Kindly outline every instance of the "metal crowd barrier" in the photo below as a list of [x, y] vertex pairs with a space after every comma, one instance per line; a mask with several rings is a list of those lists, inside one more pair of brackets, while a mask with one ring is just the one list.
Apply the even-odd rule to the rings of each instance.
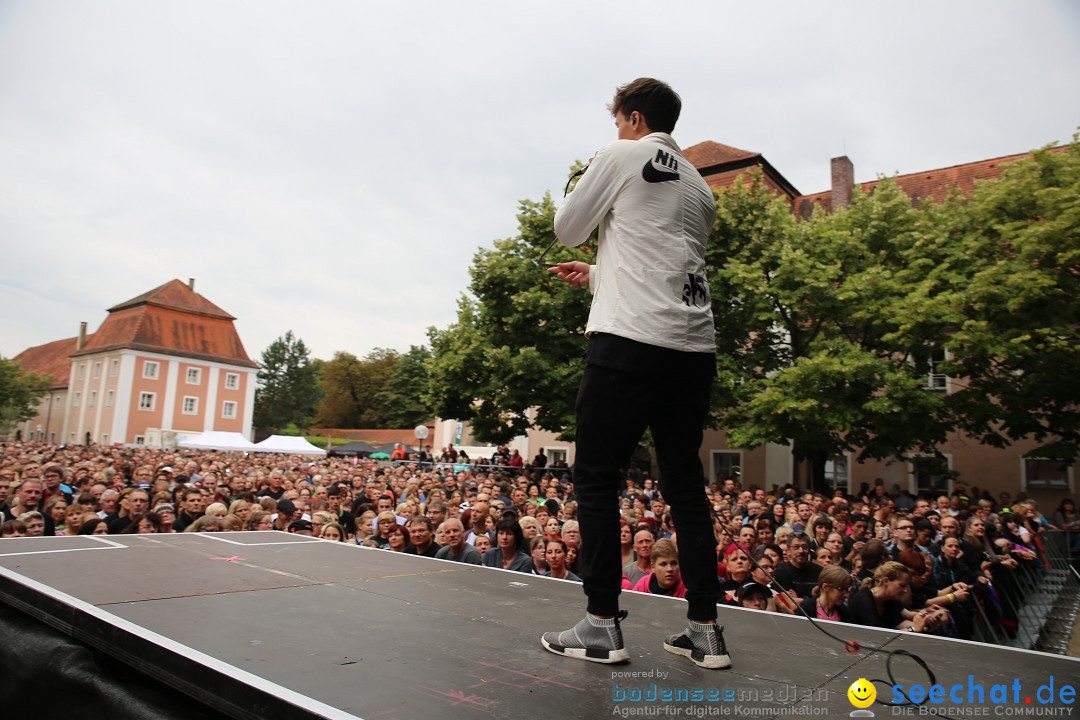
[[[995, 599], [974, 594], [973, 640], [995, 644], [1065, 654], [1080, 608], [1080, 574], [1073, 548], [1077, 534], [1060, 531], [1048, 531], [1039, 535], [1041, 543], [1036, 560], [1024, 562], [1014, 570], [996, 573], [994, 587], [1001, 602], [1001, 610], [989, 606]], [[1015, 629], [1008, 625], [1009, 621], [1015, 621]]]

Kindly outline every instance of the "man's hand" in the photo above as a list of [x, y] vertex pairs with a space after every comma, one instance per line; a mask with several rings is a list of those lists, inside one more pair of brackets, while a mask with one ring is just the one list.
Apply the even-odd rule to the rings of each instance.
[[589, 264], [579, 261], [572, 261], [557, 264], [548, 268], [547, 272], [557, 275], [558, 278], [570, 284], [574, 287], [587, 287], [589, 284], [589, 275], [591, 267]]

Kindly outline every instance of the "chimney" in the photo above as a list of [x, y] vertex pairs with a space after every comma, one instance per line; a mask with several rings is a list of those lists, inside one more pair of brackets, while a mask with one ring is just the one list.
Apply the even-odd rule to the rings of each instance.
[[195, 285], [195, 279], [193, 278], [189, 278], [188, 282], [188, 286], [191, 291], [194, 291]]
[[80, 351], [84, 348], [86, 341], [87, 322], [84, 321], [80, 323], [77, 341], [77, 346], [75, 350]]
[[831, 202], [833, 211], [843, 208], [847, 208], [851, 202], [854, 184], [854, 175], [853, 164], [847, 156], [842, 156], [831, 159]]

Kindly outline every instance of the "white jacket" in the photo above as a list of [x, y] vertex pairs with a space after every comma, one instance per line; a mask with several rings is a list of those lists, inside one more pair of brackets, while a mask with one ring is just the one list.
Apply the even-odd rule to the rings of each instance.
[[710, 296], [704, 272], [705, 247], [716, 213], [712, 191], [667, 133], [653, 133], [638, 140], [618, 140], [600, 149], [573, 191], [565, 199], [555, 215], [555, 233], [564, 246], [579, 246], [599, 224], [597, 263], [590, 269], [590, 289], [594, 296], [585, 334], [608, 333], [652, 345], [688, 352], [715, 352], [715, 335]]

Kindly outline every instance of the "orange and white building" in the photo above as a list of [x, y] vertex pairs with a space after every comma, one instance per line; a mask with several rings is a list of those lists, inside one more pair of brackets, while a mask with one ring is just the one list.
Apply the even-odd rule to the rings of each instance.
[[89, 335], [83, 322], [78, 336], [28, 349], [14, 358], [25, 369], [51, 376], [50, 393], [42, 400], [37, 417], [19, 425], [17, 432], [22, 439], [74, 444], [124, 444], [160, 446], [177, 433], [193, 434], [212, 430], [238, 432], [251, 439], [258, 365], [249, 358], [235, 328], [235, 318], [194, 291], [194, 281], [174, 280], [109, 309], [108, 316], [97, 331]]

